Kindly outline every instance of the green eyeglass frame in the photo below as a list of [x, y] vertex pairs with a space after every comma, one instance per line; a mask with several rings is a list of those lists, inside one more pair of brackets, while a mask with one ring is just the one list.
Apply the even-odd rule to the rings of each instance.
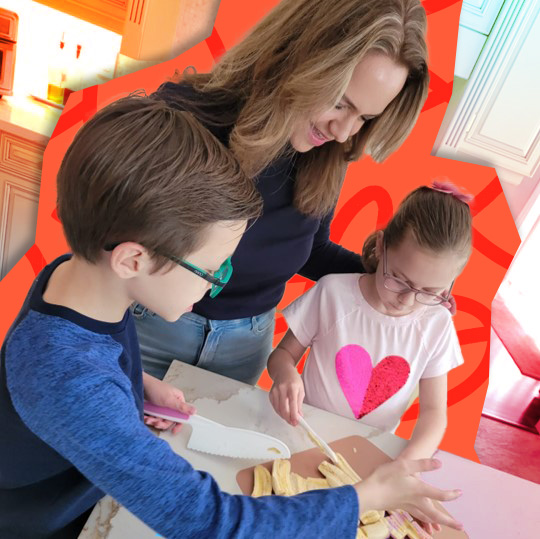
[[233, 273], [233, 269], [230, 257], [226, 259], [216, 272], [212, 274], [183, 259], [181, 259], [171, 255], [172, 256], [167, 256], [170, 260], [182, 267], [195, 274], [212, 284], [210, 292], [210, 297], [215, 298], [229, 281]]
[[[230, 257], [225, 260], [216, 272], [210, 273], [185, 260], [172, 255], [162, 255], [170, 260], [180, 266], [193, 273], [212, 284], [209, 296], [214, 299], [229, 281], [233, 272], [233, 268]], [[111, 251], [122, 242], [118, 242], [104, 247], [105, 251]]]

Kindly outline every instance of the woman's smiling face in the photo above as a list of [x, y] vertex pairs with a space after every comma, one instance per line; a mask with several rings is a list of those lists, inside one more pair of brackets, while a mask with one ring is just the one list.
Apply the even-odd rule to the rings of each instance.
[[342, 143], [358, 132], [365, 122], [380, 115], [390, 103], [401, 91], [408, 75], [407, 67], [397, 63], [382, 53], [372, 52], [360, 61], [354, 70], [349, 84], [344, 94], [336, 105], [325, 112], [313, 118], [308, 118], [298, 123], [293, 130], [290, 139], [291, 144], [297, 152], [306, 152], [331, 140]]

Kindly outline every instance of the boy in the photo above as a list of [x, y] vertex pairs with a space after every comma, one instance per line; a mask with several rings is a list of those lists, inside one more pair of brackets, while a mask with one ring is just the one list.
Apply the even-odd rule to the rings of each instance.
[[[297, 497], [255, 499], [223, 493], [208, 474], [196, 471], [143, 425], [142, 398], [192, 414], [180, 391], [142, 372], [136, 335], [129, 307], [132, 302], [141, 303], [170, 322], [175, 320], [211, 288], [211, 296], [219, 293], [231, 272], [230, 258], [249, 220], [260, 214], [261, 202], [256, 190], [229, 152], [188, 114], [173, 109], [156, 99], [129, 96], [106, 107], [81, 128], [66, 154], [58, 174], [58, 212], [73, 254], [62, 256], [47, 266], [37, 278], [2, 347], [0, 378], [0, 428], [4, 441], [0, 449], [0, 538], [76, 538], [94, 504], [107, 492], [164, 537], [173, 538], [355, 536], [360, 498], [363, 510], [419, 502], [426, 495], [448, 500], [457, 494], [433, 490], [408, 474], [436, 467], [430, 460], [375, 473], [359, 486], [311, 492]], [[440, 513], [427, 507], [435, 519], [448, 522]]]

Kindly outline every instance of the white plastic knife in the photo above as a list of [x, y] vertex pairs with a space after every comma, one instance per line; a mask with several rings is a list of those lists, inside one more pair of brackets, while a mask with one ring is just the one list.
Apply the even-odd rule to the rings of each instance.
[[144, 406], [144, 413], [149, 415], [192, 426], [192, 431], [187, 446], [190, 449], [227, 457], [266, 460], [280, 458], [290, 458], [291, 454], [287, 445], [280, 440], [268, 435], [251, 430], [225, 426], [196, 414], [188, 415], [174, 409], [155, 405], [145, 401]]
[[336, 464], [338, 464], [338, 459], [334, 451], [328, 445], [308, 424], [302, 416], [299, 416], [299, 423], [304, 429], [314, 444], [320, 448], [323, 453], [327, 456]]

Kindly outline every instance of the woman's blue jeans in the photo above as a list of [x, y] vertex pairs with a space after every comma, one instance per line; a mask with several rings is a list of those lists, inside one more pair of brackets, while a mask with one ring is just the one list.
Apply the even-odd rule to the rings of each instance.
[[211, 320], [191, 312], [183, 314], [178, 321], [171, 323], [148, 311], [138, 304], [133, 310], [140, 344], [143, 367], [146, 372], [158, 378], [162, 379], [174, 359], [253, 385], [256, 383], [265, 367], [272, 348], [275, 320], [275, 309], [253, 317], [230, 320]]

